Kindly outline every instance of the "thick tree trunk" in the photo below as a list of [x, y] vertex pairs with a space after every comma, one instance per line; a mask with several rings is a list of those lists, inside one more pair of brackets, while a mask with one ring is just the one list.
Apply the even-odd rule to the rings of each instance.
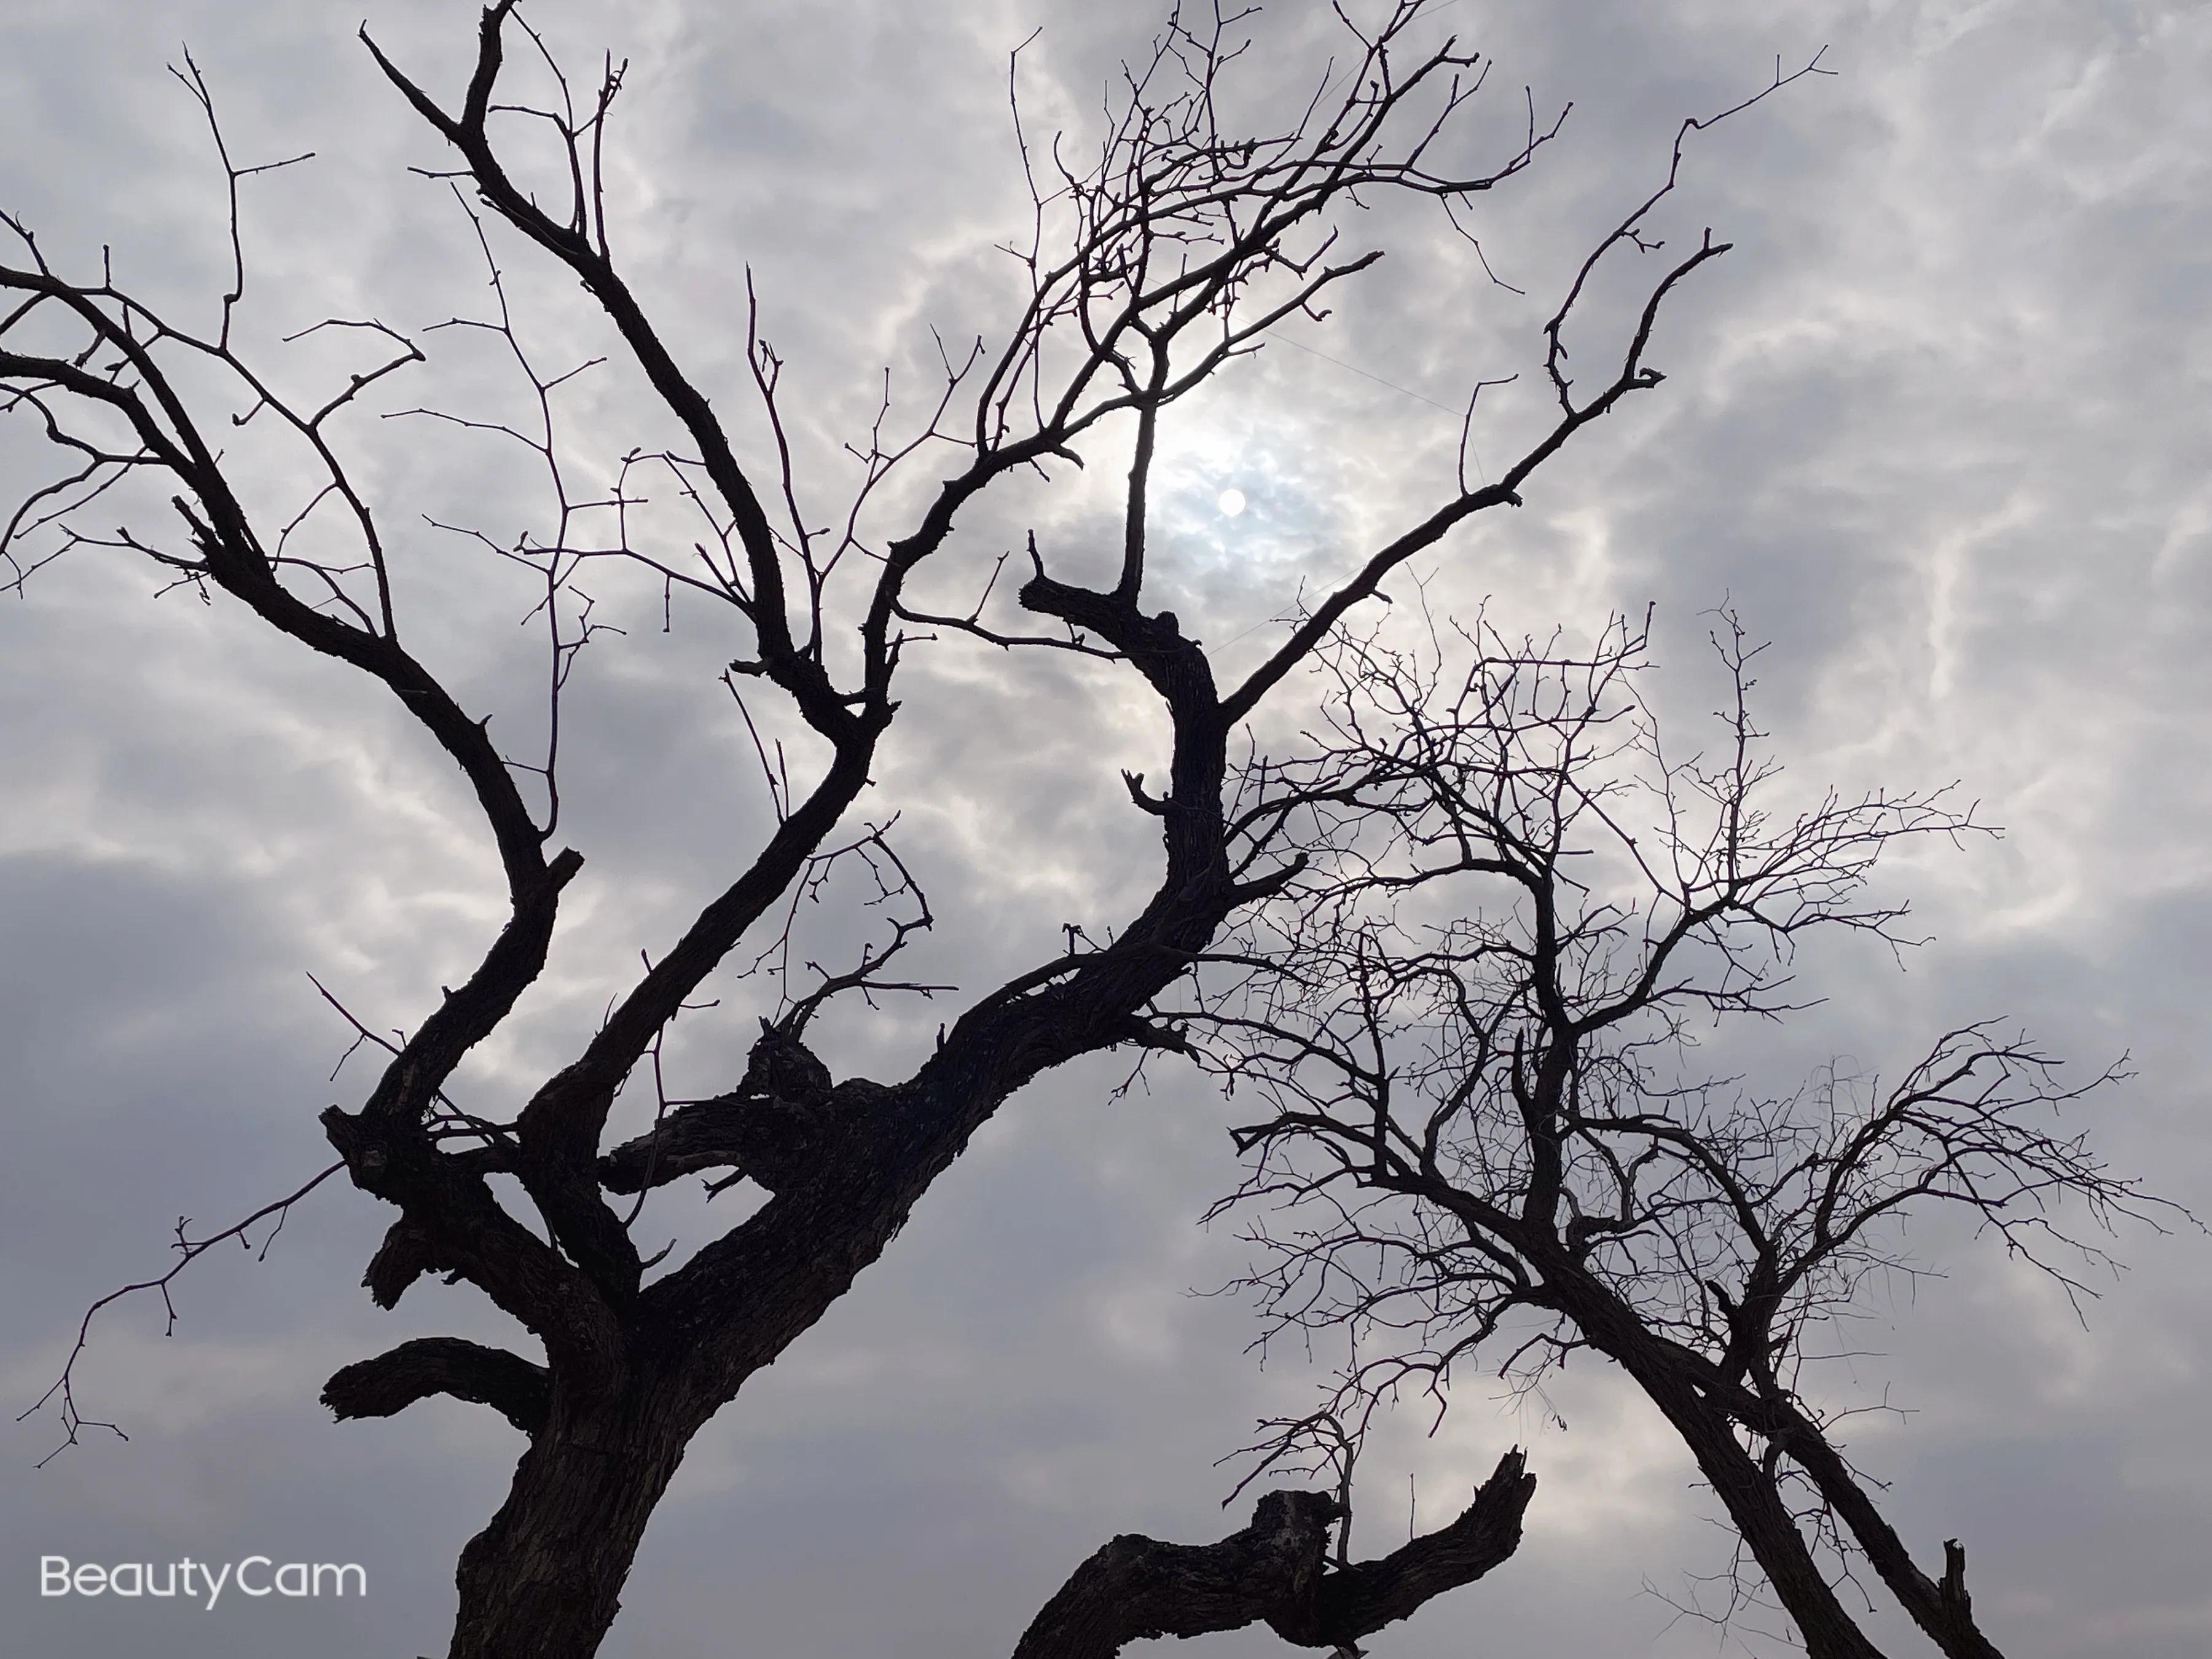
[[635, 1389], [608, 1404], [578, 1411], [556, 1398], [550, 1421], [520, 1461], [507, 1498], [491, 1522], [463, 1551], [457, 1576], [460, 1607], [447, 1659], [592, 1659], [620, 1607], [620, 1594], [648, 1520], [674, 1473], [697, 1421], [660, 1392]]

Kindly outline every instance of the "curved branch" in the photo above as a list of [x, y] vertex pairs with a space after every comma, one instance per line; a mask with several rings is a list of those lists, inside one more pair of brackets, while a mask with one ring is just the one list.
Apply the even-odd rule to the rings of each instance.
[[507, 1352], [456, 1338], [439, 1337], [411, 1340], [382, 1354], [342, 1368], [328, 1380], [319, 1398], [339, 1420], [393, 1415], [416, 1401], [441, 1395], [491, 1407], [522, 1431], [534, 1436], [544, 1429], [551, 1388], [548, 1369]]
[[1182, 1638], [1265, 1624], [1292, 1644], [1357, 1655], [1357, 1639], [1410, 1614], [1438, 1595], [1482, 1577], [1515, 1553], [1536, 1482], [1518, 1449], [1506, 1454], [1463, 1513], [1449, 1526], [1377, 1559], [1330, 1571], [1325, 1564], [1329, 1527], [1344, 1511], [1334, 1496], [1315, 1492], [1273, 1492], [1260, 1498], [1251, 1525], [1213, 1545], [1173, 1545], [1133, 1534], [1116, 1537], [1085, 1562], [1038, 1613], [1014, 1651], [1013, 1659], [1113, 1659], [1130, 1642], [1169, 1635]]
[[1310, 1601], [1322, 1575], [1330, 1525], [1342, 1512], [1335, 1498], [1322, 1492], [1277, 1491], [1259, 1499], [1251, 1525], [1211, 1546], [1176, 1545], [1132, 1534], [1117, 1536], [1088, 1559], [1036, 1615], [1014, 1650], [1013, 1659], [1113, 1659], [1132, 1641], [1170, 1635], [1181, 1638], [1242, 1628]]
[[[1444, 1528], [1417, 1539], [1380, 1559], [1358, 1563], [1325, 1576], [1320, 1583], [1311, 1646], [1331, 1641], [1343, 1644], [1410, 1616], [1436, 1595], [1480, 1577], [1513, 1555], [1521, 1539], [1523, 1517], [1535, 1490], [1536, 1476], [1527, 1472], [1525, 1455], [1517, 1447], [1504, 1455], [1461, 1516]], [[1279, 1623], [1277, 1632], [1295, 1643], [1306, 1639]]]

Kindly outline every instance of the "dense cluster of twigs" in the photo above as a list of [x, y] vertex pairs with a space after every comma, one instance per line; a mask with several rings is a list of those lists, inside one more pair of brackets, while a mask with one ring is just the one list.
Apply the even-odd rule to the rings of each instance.
[[1711, 745], [1681, 754], [1665, 742], [1642, 687], [1645, 631], [1619, 618], [1589, 647], [1437, 627], [1407, 647], [1376, 632], [1335, 637], [1316, 653], [1326, 714], [1308, 749], [1245, 766], [1232, 825], [1254, 848], [1301, 858], [1300, 875], [1233, 926], [1208, 994], [1183, 1021], [1205, 1065], [1265, 1110], [1234, 1132], [1250, 1174], [1215, 1212], [1241, 1215], [1266, 1264], [1249, 1281], [1275, 1333], [1341, 1333], [1349, 1357], [1322, 1412], [1280, 1425], [1265, 1455], [1349, 1464], [1379, 1402], [1413, 1389], [1443, 1410], [1449, 1381], [1486, 1368], [1528, 1392], [1572, 1352], [1594, 1349], [1628, 1370], [1685, 1435], [1764, 1575], [1819, 1655], [1873, 1652], [1832, 1594], [1828, 1579], [1867, 1563], [1949, 1654], [1990, 1654], [1963, 1598], [1918, 1572], [1839, 1449], [1807, 1367], [1844, 1352], [1869, 1281], [1916, 1272], [1905, 1223], [1948, 1206], [2081, 1297], [2113, 1224], [2181, 1215], [2105, 1166], [2068, 1110], [2119, 1074], [2065, 1081], [2057, 1061], [1996, 1021], [1949, 1030], [1893, 1080], [1826, 1068], [1801, 1089], [1771, 1095], [1711, 1070], [1703, 1046], [1728, 1021], [1798, 1010], [1797, 957], [1819, 934], [1850, 931], [1904, 946], [1905, 911], [1868, 886], [1880, 857], [1903, 841], [1989, 832], [1951, 793], [1816, 795], [1793, 811], [1752, 712], [1755, 649], [1727, 611], [1712, 639], [1730, 690]]

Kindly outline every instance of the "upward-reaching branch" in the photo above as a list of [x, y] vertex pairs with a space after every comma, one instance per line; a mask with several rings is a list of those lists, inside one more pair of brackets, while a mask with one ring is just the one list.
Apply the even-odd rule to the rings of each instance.
[[487, 131], [492, 98], [504, 59], [503, 30], [516, 0], [496, 0], [482, 14], [476, 62], [459, 114], [452, 114], [387, 58], [364, 27], [360, 36], [379, 66], [420, 115], [459, 151], [482, 197], [506, 222], [568, 267], [607, 313], [641, 372], [690, 437], [705, 470], [732, 519], [747, 560], [751, 587], [747, 610], [764, 670], [794, 701], [811, 725], [833, 740], [854, 731], [854, 715], [832, 689], [819, 659], [799, 654], [791, 635], [783, 574], [769, 520], [708, 398], [682, 370], [607, 254], [602, 216], [595, 235], [579, 222], [557, 222], [513, 182]]

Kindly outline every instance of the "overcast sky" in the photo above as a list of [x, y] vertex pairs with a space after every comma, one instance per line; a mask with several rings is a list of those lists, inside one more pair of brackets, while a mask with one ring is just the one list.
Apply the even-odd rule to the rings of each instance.
[[[1498, 154], [1528, 87], [1567, 127], [1480, 226], [1516, 299], [1474, 270], [1463, 246], [1387, 210], [1350, 227], [1394, 253], [1326, 324], [1302, 323], [1171, 427], [1159, 500], [1164, 598], [1236, 660], [1300, 583], [1336, 575], [1424, 514], [1476, 377], [1525, 373], [1475, 429], [1481, 460], [1526, 434], [1539, 329], [1576, 256], [1660, 178], [1684, 115], [1705, 113], [1818, 49], [1833, 76], [1805, 82], [1693, 145], [1671, 237], [1711, 226], [1735, 247], [1668, 309], [1650, 360], [1669, 377], [1579, 439], [1511, 517], [1485, 517], [1424, 567], [1440, 603], [1586, 635], [1626, 606], [1656, 605], [1655, 692], [1693, 717], [1710, 696], [1702, 613], [1730, 599], [1763, 658], [1766, 723], [1805, 787], [1962, 781], [2002, 841], [1899, 866], [1932, 942], [1900, 972], [1880, 952], [1814, 952], [1805, 981], [1830, 999], [1757, 1064], [1848, 1056], [1891, 1070], [1961, 1018], [2002, 1015], [2089, 1068], [2134, 1056], [2097, 1115], [2099, 1145], [2171, 1196], [2212, 1212], [2196, 1039], [2212, 993], [2212, 776], [2200, 759], [2212, 637], [2212, 10], [2086, 0], [1572, 6], [1454, 0], [1448, 25], [1497, 60], [1470, 154]], [[50, 1382], [83, 1305], [161, 1261], [180, 1214], [221, 1224], [327, 1161], [315, 1114], [366, 1087], [307, 973], [381, 1028], [412, 1024], [501, 912], [497, 865], [449, 766], [370, 686], [151, 573], [88, 551], [0, 604], [0, 1399], [19, 1410]], [[1110, 1066], [1071, 1067], [1020, 1095], [938, 1185], [881, 1265], [696, 1441], [631, 1577], [609, 1658], [968, 1659], [1002, 1651], [1081, 1557], [1119, 1531], [1205, 1540], [1240, 1522], [1216, 1462], [1316, 1378], [1279, 1354], [1263, 1375], [1249, 1310], [1191, 1295], [1243, 1264], [1243, 1246], [1195, 1221], [1235, 1182], [1224, 1109], [1189, 1079], [1114, 1100]], [[157, 1298], [103, 1316], [79, 1388], [130, 1442], [96, 1436], [46, 1468], [46, 1413], [0, 1435], [0, 1618], [40, 1659], [331, 1659], [442, 1651], [459, 1549], [502, 1497], [520, 1438], [488, 1412], [452, 1402], [334, 1426], [314, 1399], [324, 1377], [409, 1335], [501, 1326], [469, 1291], [422, 1286], [392, 1315], [356, 1287], [386, 1216], [336, 1185], [292, 1217], [266, 1258], [203, 1260], [164, 1338]], [[1082, 123], [1116, 58], [1141, 50], [1154, 19], [1070, 0], [949, 0], [929, 5], [565, 1], [533, 9], [571, 62], [631, 61], [616, 129], [617, 246], [634, 283], [709, 383], [739, 403], [745, 269], [791, 363], [808, 465], [865, 429], [884, 362], [922, 396], [934, 324], [957, 340], [1005, 317], [1011, 264], [990, 245], [1024, 226], [1006, 52], [1041, 24], [1024, 98], [1040, 127]], [[2201, 1237], [2129, 1235], [2130, 1271], [2076, 1321], [2000, 1250], [1931, 1230], [1922, 1255], [1942, 1274], [1875, 1309], [1835, 1402], [1904, 1408], [1856, 1420], [1854, 1449], [1923, 1562], [1966, 1542], [1978, 1615], [2007, 1651], [2048, 1659], [2148, 1659], [2212, 1647], [2212, 1248]], [[0, 203], [88, 274], [111, 244], [118, 279], [204, 321], [228, 278], [220, 175], [196, 109], [164, 70], [188, 44], [242, 162], [316, 155], [247, 196], [247, 338], [374, 313], [398, 328], [482, 313], [481, 260], [439, 150], [382, 82], [331, 5], [14, 0], [0, 9]], [[1158, 838], [1116, 773], [1164, 764], [1163, 730], [1144, 700], [1109, 673], [946, 647], [917, 659], [869, 812], [894, 811], [943, 921], [929, 958], [972, 992], [1124, 915], [1148, 882]], [[1719, 1638], [1672, 1621], [1691, 1577], [1726, 1560], [1687, 1457], [1639, 1401], [1578, 1367], [1535, 1409], [1495, 1403], [1479, 1377], [1432, 1440], [1403, 1424], [1364, 1469], [1363, 1544], [1453, 1513], [1509, 1444], [1528, 1446], [1540, 1484], [1520, 1553], [1370, 1644], [1389, 1659], [1522, 1652], [1573, 1659], [1711, 1651]], [[546, 981], [463, 1078], [473, 1100], [507, 1108], [570, 1056], [641, 950], [658, 951], [767, 820], [737, 721], [715, 681], [726, 621], [609, 577], [565, 737], [565, 835], [588, 862]], [[420, 651], [520, 747], [536, 720], [528, 593], [424, 516], [511, 535], [544, 520], [540, 481], [496, 442], [364, 416], [344, 429], [397, 543]], [[41, 1600], [37, 1559], [361, 1561], [367, 1600], [216, 1607]], [[1079, 567], [1103, 499], [1024, 485], [966, 526], [942, 592], [979, 581], [1029, 525]], [[563, 409], [580, 477], [666, 438], [617, 367], [578, 381]], [[569, 284], [497, 241], [526, 334], [550, 368], [606, 348]], [[370, 27], [395, 58], [457, 92], [473, 30], [459, 5], [370, 1]], [[375, 410], [443, 404], [508, 417], [516, 385], [479, 342], [442, 340], [421, 383]], [[1283, 5], [1260, 20], [1254, 95], [1307, 83], [1328, 52], [1325, 8]], [[838, 1073], [896, 1076], [948, 1009], [844, 1022]], [[686, 1019], [686, 1093], [727, 1086], [759, 990]], [[647, 1216], [684, 1240], [723, 1218], [672, 1196]], [[41, 459], [10, 428], [0, 479], [13, 490]], [[1271, 1636], [1206, 1638], [1222, 1656], [1282, 1650]]]

